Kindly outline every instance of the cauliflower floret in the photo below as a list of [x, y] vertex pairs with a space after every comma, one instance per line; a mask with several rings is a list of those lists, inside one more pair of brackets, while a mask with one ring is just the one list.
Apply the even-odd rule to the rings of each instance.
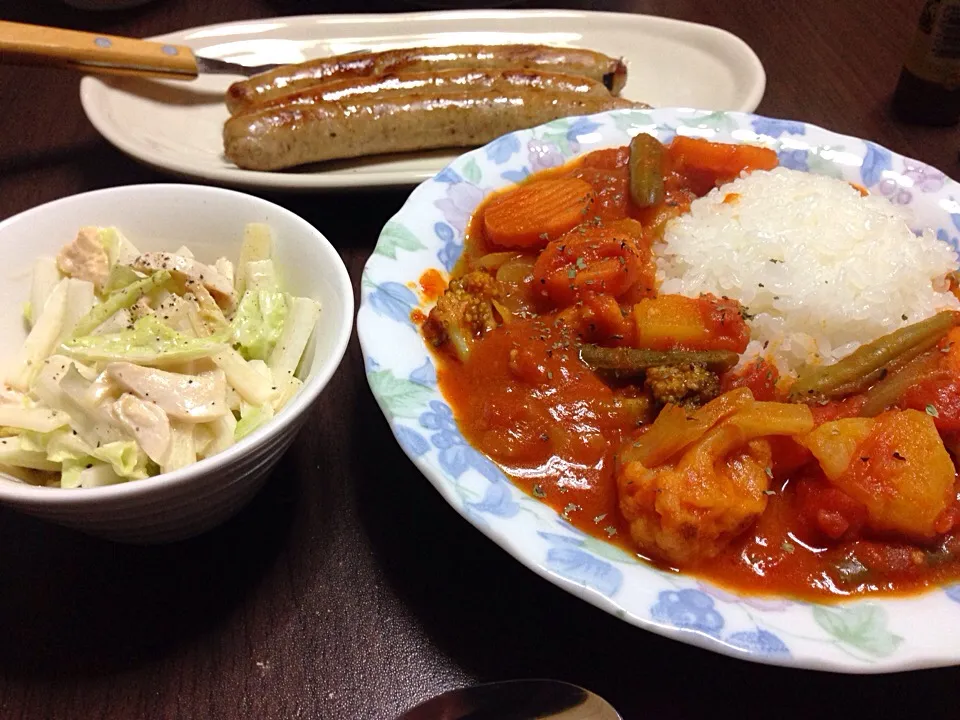
[[[735, 404], [726, 400], [729, 393], [690, 415], [670, 406], [660, 415], [666, 418], [659, 429], [660, 418], [647, 433], [660, 438], [668, 448], [643, 447], [640, 455], [630, 450], [636, 445], [631, 442], [622, 454], [617, 476], [621, 512], [630, 525], [630, 535], [643, 553], [682, 567], [716, 556], [733, 539], [750, 527], [766, 507], [772, 455], [770, 446], [764, 437], [776, 435], [797, 435], [813, 429], [812, 413], [807, 406], [753, 401], [740, 397]], [[687, 434], [687, 426], [698, 428], [697, 435]]]
[[473, 340], [498, 325], [491, 302], [499, 297], [498, 283], [493, 276], [483, 271], [474, 271], [452, 281], [436, 303], [423, 327], [424, 336], [436, 347], [441, 347], [449, 343], [455, 355], [462, 360], [466, 358]]
[[99, 239], [99, 230], [95, 227], [85, 227], [80, 229], [75, 239], [61, 249], [57, 257], [57, 266], [62, 273], [69, 277], [92, 282], [95, 286], [97, 292], [101, 292], [109, 276], [110, 271], [109, 256]]
[[680, 366], [660, 366], [647, 368], [645, 383], [655, 402], [662, 404], [670, 403], [696, 407], [708, 402], [719, 394], [720, 386], [718, 376], [698, 363]]
[[619, 473], [620, 508], [630, 525], [631, 536], [641, 551], [680, 566], [692, 565], [699, 560], [714, 557], [734, 538], [751, 525], [766, 507], [769, 478], [765, 470], [771, 463], [771, 446], [764, 440], [754, 440], [743, 444], [731, 442], [737, 440], [735, 429], [730, 426], [716, 429], [684, 455], [675, 466], [649, 469], [638, 463], [627, 463]]

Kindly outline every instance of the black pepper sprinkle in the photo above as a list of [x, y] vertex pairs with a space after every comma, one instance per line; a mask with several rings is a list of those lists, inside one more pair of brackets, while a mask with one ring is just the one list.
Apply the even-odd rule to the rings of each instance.
[[905, 461], [906, 459], [904, 456], [897, 451], [894, 451], [892, 455], [893, 457], [894, 458], [901, 461]]

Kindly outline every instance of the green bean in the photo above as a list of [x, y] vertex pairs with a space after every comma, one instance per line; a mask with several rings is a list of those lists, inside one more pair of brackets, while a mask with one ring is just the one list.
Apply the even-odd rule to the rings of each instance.
[[663, 145], [655, 138], [648, 134], [641, 133], [632, 138], [629, 148], [629, 186], [630, 196], [635, 205], [639, 207], [647, 207], [661, 203], [665, 195], [662, 165], [663, 159]]
[[593, 369], [613, 371], [622, 376], [641, 374], [649, 368], [666, 365], [673, 366], [700, 364], [717, 372], [723, 372], [735, 366], [739, 360], [738, 354], [731, 351], [683, 351], [679, 350], [661, 351], [620, 347], [609, 348], [586, 344], [580, 348], [580, 358]]
[[907, 350], [882, 367], [822, 394], [825, 399], [838, 399], [851, 395], [865, 392], [869, 395], [873, 387], [880, 386], [910, 364], [912, 360], [936, 345], [940, 340], [940, 336], [934, 336]]
[[893, 372], [868, 390], [865, 395], [865, 399], [859, 413], [862, 417], [874, 417], [895, 404], [901, 397], [905, 391], [920, 381], [932, 377], [938, 373], [939, 353], [935, 351], [923, 354], [902, 365], [898, 371]]
[[818, 367], [802, 372], [791, 389], [790, 396], [791, 401], [820, 400], [840, 388], [852, 384], [876, 372], [905, 353], [927, 342], [937, 342], [956, 322], [956, 314], [950, 311], [943, 311], [927, 319], [892, 332], [862, 346], [836, 363], [823, 367]]

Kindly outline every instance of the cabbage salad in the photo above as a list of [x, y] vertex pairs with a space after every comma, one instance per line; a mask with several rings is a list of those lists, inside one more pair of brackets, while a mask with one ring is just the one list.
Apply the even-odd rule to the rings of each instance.
[[302, 383], [295, 374], [320, 314], [319, 302], [283, 292], [272, 254], [272, 230], [261, 223], [247, 225], [236, 265], [223, 256], [210, 265], [198, 261], [186, 246], [171, 252], [141, 252], [115, 228], [84, 227], [55, 257], [39, 257], [33, 269], [31, 293], [23, 311], [30, 332], [16, 356], [7, 364], [0, 393], [0, 468], [25, 481], [66, 488], [95, 487], [134, 480], [175, 470], [224, 450], [271, 419], [295, 394]]

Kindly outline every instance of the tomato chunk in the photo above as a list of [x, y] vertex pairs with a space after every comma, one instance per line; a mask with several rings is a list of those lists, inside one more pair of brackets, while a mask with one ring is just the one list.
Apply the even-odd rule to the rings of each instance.
[[758, 358], [739, 370], [727, 373], [722, 377], [721, 386], [724, 392], [737, 387], [746, 387], [752, 390], [755, 400], [777, 400], [776, 386], [779, 379], [779, 373], [775, 365], [762, 358]]
[[561, 307], [569, 306], [588, 294], [605, 294], [618, 297], [626, 292], [641, 278], [650, 255], [649, 245], [644, 238], [642, 226], [634, 220], [625, 219], [604, 224], [585, 223], [548, 244], [534, 264], [534, 285], [542, 295]]
[[932, 417], [937, 429], [941, 431], [955, 431], [960, 430], [960, 379], [955, 379], [945, 382], [937, 377], [919, 382], [904, 393], [901, 403], [905, 408], [910, 408], [925, 412]]
[[834, 540], [854, 538], [858, 536], [867, 518], [867, 508], [841, 490], [831, 486], [824, 481], [805, 477], [797, 484], [797, 497], [800, 513], [808, 524], [830, 539]]

